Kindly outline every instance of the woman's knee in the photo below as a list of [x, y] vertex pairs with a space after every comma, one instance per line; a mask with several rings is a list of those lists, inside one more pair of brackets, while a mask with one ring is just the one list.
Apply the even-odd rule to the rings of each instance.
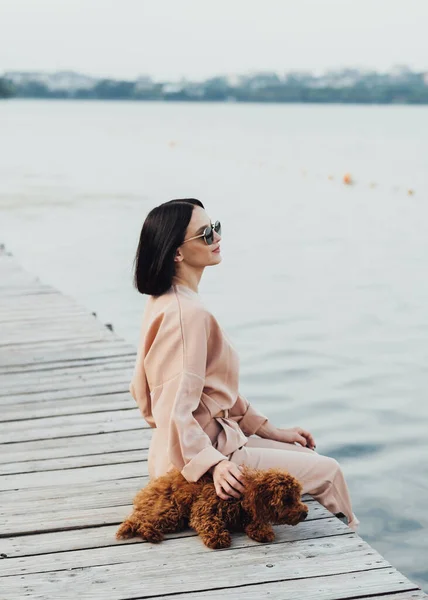
[[339, 463], [335, 458], [324, 456], [322, 456], [321, 465], [322, 463], [322, 469], [325, 474], [325, 480], [331, 483], [334, 481], [338, 474], [342, 474], [341, 467]]

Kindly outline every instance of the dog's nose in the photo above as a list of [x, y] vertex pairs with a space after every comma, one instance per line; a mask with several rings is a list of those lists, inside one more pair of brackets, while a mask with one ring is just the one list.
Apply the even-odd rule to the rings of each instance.
[[307, 509], [303, 509], [301, 512], [300, 519], [300, 521], [302, 521], [306, 519], [308, 515], [308, 511]]

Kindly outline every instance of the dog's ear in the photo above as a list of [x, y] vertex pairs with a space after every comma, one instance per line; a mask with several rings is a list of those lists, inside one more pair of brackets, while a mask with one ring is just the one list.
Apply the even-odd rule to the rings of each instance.
[[263, 515], [267, 516], [272, 510], [284, 504], [282, 499], [284, 492], [280, 490], [280, 486], [283, 473], [272, 467], [271, 469], [253, 469], [245, 478], [250, 483], [246, 485], [244, 508], [252, 515], [253, 519], [258, 519]]
[[272, 468], [266, 471], [263, 478], [258, 486], [256, 503], [259, 508], [265, 512], [271, 509], [275, 511], [284, 507], [292, 507], [300, 502], [302, 489], [300, 482], [286, 471]]
[[269, 500], [270, 496], [266, 488], [263, 484], [265, 477], [265, 472], [259, 469], [251, 468], [243, 464], [242, 469], [245, 479], [245, 492], [243, 496], [242, 503], [243, 508], [255, 519], [264, 512], [264, 507]]
[[246, 494], [244, 503], [244, 507], [250, 514], [254, 520], [258, 520], [263, 515], [266, 513], [266, 508], [271, 507], [272, 494], [267, 491], [265, 487], [263, 485], [253, 488], [252, 493]]
[[302, 487], [299, 481], [295, 477], [288, 475], [284, 478], [283, 478], [275, 490], [275, 500], [279, 503], [281, 503], [286, 506], [292, 506], [299, 502], [301, 498], [302, 491]]

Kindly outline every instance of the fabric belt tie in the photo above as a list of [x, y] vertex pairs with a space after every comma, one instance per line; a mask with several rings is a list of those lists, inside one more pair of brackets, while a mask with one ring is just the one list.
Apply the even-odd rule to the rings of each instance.
[[236, 421], [229, 417], [229, 409], [224, 409], [216, 414], [214, 417], [222, 428], [222, 430], [219, 434], [214, 447], [226, 456], [232, 453], [242, 446], [245, 445], [248, 439], [243, 433]]
[[224, 418], [228, 418], [229, 414], [229, 409], [223, 409], [216, 414], [214, 418], [220, 417]]

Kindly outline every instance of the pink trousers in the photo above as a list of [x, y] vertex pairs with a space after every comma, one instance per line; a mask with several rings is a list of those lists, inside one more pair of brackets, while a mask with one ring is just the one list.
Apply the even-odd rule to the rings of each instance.
[[229, 460], [239, 465], [245, 465], [256, 468], [265, 469], [274, 467], [286, 470], [300, 481], [303, 489], [301, 493], [308, 493], [328, 510], [334, 514], [342, 513], [347, 517], [349, 527], [356, 531], [359, 522], [352, 510], [350, 495], [340, 465], [335, 459], [321, 455], [314, 451], [299, 445], [275, 441], [255, 436], [250, 436], [246, 445], [237, 450], [230, 455]]

